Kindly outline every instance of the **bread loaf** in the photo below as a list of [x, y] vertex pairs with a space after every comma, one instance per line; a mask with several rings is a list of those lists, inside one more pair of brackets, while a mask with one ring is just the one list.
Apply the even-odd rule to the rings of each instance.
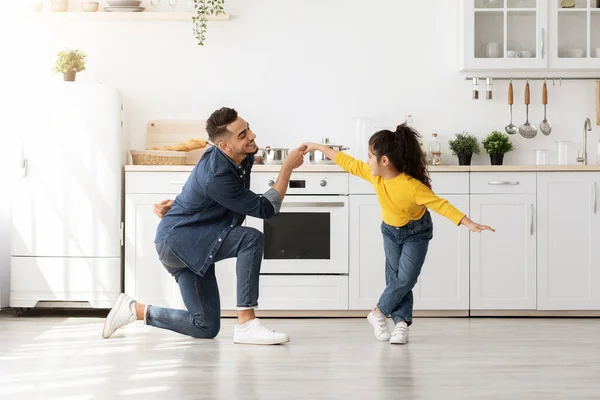
[[191, 139], [184, 142], [171, 146], [164, 146], [164, 147], [149, 149], [152, 150], [160, 150], [181, 151], [191, 151], [203, 148], [207, 146], [207, 142], [205, 140], [197, 139]]

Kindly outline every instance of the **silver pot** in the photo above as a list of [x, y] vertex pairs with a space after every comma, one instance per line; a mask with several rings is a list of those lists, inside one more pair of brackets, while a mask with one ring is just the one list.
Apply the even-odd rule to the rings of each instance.
[[[323, 152], [317, 150], [309, 151], [309, 159], [311, 163], [316, 164], [334, 164], [334, 161], [327, 158]], [[329, 143], [329, 138], [324, 138], [321, 143], [321, 144], [334, 150], [341, 151], [350, 149], [349, 148], [342, 145], [338, 145]]]
[[268, 147], [264, 149], [259, 149], [259, 153], [257, 155], [262, 152], [262, 159], [264, 164], [282, 164], [289, 151], [289, 148], [272, 148]]

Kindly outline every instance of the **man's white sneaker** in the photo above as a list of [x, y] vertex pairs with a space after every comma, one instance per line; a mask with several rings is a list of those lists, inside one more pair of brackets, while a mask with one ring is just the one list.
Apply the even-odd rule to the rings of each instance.
[[367, 319], [373, 328], [374, 333], [375, 337], [379, 340], [384, 341], [390, 340], [391, 336], [388, 327], [386, 317], [382, 314], [371, 311], [368, 315]]
[[136, 321], [135, 300], [124, 294], [120, 294], [113, 307], [106, 318], [102, 334], [103, 338], [108, 338], [118, 329], [132, 322]]
[[245, 344], [272, 345], [286, 343], [290, 341], [290, 338], [287, 334], [276, 332], [260, 322], [259, 318], [255, 318], [241, 325], [235, 325], [233, 339], [234, 343]]
[[400, 321], [395, 327], [391, 335], [390, 342], [392, 344], [407, 344], [409, 335], [408, 328], [408, 324], [404, 321]]

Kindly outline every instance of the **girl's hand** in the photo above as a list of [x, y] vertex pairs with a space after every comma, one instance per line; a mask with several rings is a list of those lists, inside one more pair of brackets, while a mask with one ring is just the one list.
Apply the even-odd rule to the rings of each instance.
[[491, 228], [490, 226], [484, 225], [479, 224], [474, 222], [467, 217], [465, 216], [460, 222], [460, 224], [466, 226], [470, 231], [478, 233], [487, 230], [495, 233], [495, 229]]
[[300, 147], [305, 146], [306, 148], [304, 154], [306, 154], [311, 151], [319, 150], [321, 146], [321, 145], [317, 143], [307, 142], [300, 146]]

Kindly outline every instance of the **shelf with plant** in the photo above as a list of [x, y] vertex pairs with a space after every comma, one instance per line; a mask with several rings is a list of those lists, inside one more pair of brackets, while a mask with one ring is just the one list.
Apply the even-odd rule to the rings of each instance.
[[75, 81], [76, 73], [86, 69], [85, 64], [87, 55], [82, 51], [77, 49], [73, 50], [66, 49], [59, 51], [53, 70], [54, 73], [62, 73], [64, 81], [69, 81], [71, 82]]

